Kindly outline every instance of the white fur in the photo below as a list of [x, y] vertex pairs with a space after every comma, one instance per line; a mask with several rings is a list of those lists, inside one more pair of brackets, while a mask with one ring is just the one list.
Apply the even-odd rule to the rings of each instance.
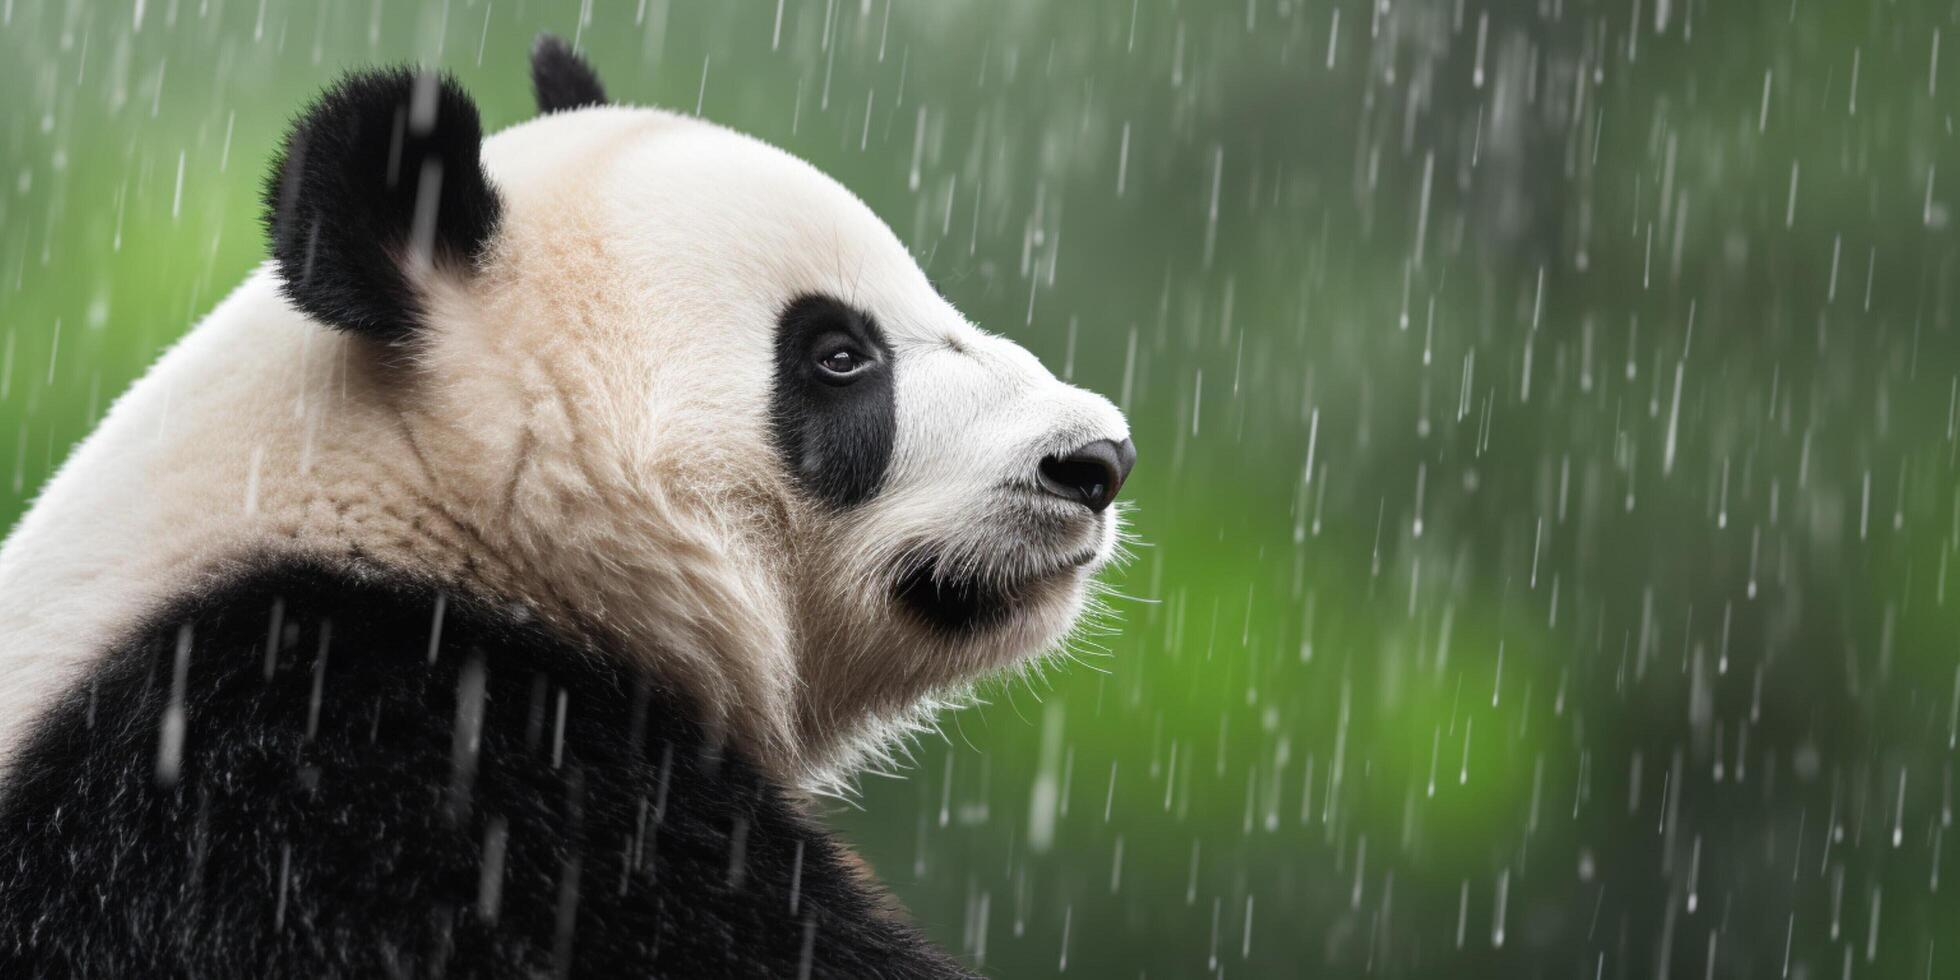
[[[52, 480], [0, 550], [0, 765], [33, 718], [119, 635], [176, 593], [268, 550], [344, 558], [357, 549], [373, 567], [402, 568], [509, 602], [653, 660], [696, 694], [722, 729], [783, 780], [814, 787], [842, 774], [944, 691], [1056, 644], [1080, 615], [1090, 574], [1115, 551], [1118, 521], [1027, 492], [1041, 454], [1128, 431], [1107, 400], [1060, 383], [1019, 346], [976, 329], [934, 291], [899, 240], [852, 194], [788, 154], [716, 126], [654, 110], [613, 107], [544, 116], [491, 137], [483, 157], [506, 208], [489, 260], [476, 278], [425, 278], [431, 328], [408, 364], [302, 317], [278, 295], [274, 269], [262, 266], [131, 388]], [[791, 296], [829, 292], [872, 313], [893, 345], [898, 425], [891, 470], [879, 496], [844, 513], [808, 504], [790, 488], [767, 435], [775, 316]], [[888, 596], [898, 562], [929, 547], [1020, 594], [1012, 621], [967, 639], [935, 636], [898, 612]]]

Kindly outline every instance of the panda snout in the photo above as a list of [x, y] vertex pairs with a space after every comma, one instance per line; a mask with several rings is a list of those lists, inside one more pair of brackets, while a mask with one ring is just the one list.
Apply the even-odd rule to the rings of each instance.
[[1038, 467], [1038, 485], [1048, 494], [1086, 507], [1093, 513], [1101, 513], [1113, 502], [1134, 466], [1136, 451], [1132, 440], [1125, 438], [1119, 442], [1107, 439], [1094, 440], [1067, 451], [1043, 456]]

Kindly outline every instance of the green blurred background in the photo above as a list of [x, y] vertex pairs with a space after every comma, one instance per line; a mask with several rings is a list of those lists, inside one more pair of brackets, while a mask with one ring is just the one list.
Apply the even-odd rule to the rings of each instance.
[[996, 976], [1960, 977], [1960, 861], [1949, 854], [1960, 685], [1960, 257], [1953, 222], [1960, 177], [1960, 4], [1949, 0], [1535, 0], [1062, 0], [384, 1], [378, 0], [0, 0], [0, 524], [9, 524], [116, 394], [261, 259], [256, 190], [286, 119], [342, 69], [405, 59], [444, 64], [476, 94], [492, 129], [531, 116], [525, 50], [539, 29], [574, 39], [619, 99], [692, 111], [786, 147], [840, 178], [887, 218], [959, 307], [1130, 412], [1142, 458], [1130, 490], [1138, 559], [1115, 576], [1121, 624], [1080, 656], [985, 691], [989, 705], [949, 716], [898, 780], [871, 776], [834, 818], [933, 936]]

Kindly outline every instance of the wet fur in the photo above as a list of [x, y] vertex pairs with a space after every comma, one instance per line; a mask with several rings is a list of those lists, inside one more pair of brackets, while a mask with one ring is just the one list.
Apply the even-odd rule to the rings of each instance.
[[613, 651], [573, 648], [527, 618], [382, 571], [273, 560], [231, 570], [227, 583], [175, 604], [126, 639], [35, 728], [25, 763], [8, 776], [0, 800], [0, 976], [678, 976], [953, 977], [970, 975], [920, 937], [857, 872], [855, 862], [743, 755], [700, 726], [685, 694]]

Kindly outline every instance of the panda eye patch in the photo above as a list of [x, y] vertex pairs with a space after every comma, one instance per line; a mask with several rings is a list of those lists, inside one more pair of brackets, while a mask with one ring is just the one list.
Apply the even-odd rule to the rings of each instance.
[[848, 508], [875, 496], [884, 482], [895, 437], [894, 354], [872, 315], [830, 296], [813, 292], [793, 298], [779, 313], [775, 333], [775, 358], [770, 417], [773, 441], [786, 471], [805, 494], [832, 507]]

